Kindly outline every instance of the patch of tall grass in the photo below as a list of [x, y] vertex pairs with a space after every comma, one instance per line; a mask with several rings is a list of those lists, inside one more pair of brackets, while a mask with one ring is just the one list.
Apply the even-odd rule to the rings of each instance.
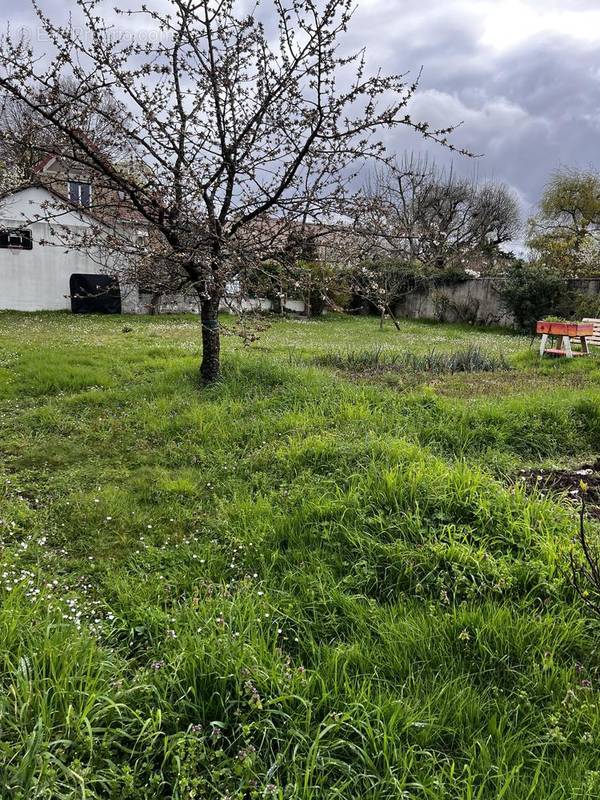
[[438, 352], [434, 349], [424, 353], [390, 351], [380, 347], [373, 350], [360, 350], [341, 353], [331, 352], [318, 356], [314, 362], [320, 365], [354, 372], [399, 371], [425, 372], [434, 375], [446, 374], [501, 371], [511, 369], [509, 362], [502, 354], [486, 353], [476, 346], [469, 347], [451, 352]]

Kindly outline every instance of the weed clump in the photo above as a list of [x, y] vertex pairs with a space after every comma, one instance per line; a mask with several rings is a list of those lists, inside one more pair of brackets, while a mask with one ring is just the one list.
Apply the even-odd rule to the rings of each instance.
[[424, 372], [436, 375], [445, 374], [506, 371], [512, 368], [503, 355], [486, 353], [475, 345], [449, 353], [438, 352], [434, 349], [425, 354], [388, 352], [381, 347], [375, 350], [349, 351], [345, 353], [326, 353], [318, 357], [315, 361], [318, 365], [354, 372], [406, 371], [415, 373]]

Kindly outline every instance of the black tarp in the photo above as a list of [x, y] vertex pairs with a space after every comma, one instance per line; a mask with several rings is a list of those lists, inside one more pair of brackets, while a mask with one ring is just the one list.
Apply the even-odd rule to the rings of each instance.
[[121, 314], [121, 297], [119, 284], [117, 279], [111, 276], [100, 274], [72, 274], [70, 280], [71, 309], [73, 313], [90, 313]]

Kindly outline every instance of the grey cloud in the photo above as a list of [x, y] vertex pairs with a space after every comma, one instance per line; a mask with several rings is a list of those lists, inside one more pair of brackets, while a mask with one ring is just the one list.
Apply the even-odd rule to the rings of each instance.
[[[514, 47], [506, 46], [499, 53], [482, 44], [483, 20], [481, 2], [456, 2], [445, 0], [424, 0], [420, 2], [399, 3], [395, 22], [384, 18], [384, 4], [371, 5], [361, 12], [361, 30], [368, 31], [366, 39], [384, 42], [384, 47], [375, 47], [375, 62], [388, 70], [396, 71], [411, 68], [413, 72], [424, 65], [421, 89], [412, 106], [414, 115], [442, 125], [464, 120], [464, 124], [453, 136], [456, 143], [485, 156], [475, 161], [450, 155], [438, 147], [428, 146], [404, 132], [398, 132], [390, 143], [398, 149], [425, 150], [439, 161], [454, 164], [455, 169], [484, 178], [492, 177], [510, 184], [522, 199], [525, 214], [530, 212], [552, 171], [561, 165], [586, 166], [599, 165], [598, 138], [600, 126], [600, 31], [597, 42], [591, 43], [553, 33], [539, 33]], [[598, 3], [585, 0], [558, 1], [536, 0], [528, 5], [534, 8], [576, 11], [598, 11]], [[361, 38], [354, 33], [357, 44]]]

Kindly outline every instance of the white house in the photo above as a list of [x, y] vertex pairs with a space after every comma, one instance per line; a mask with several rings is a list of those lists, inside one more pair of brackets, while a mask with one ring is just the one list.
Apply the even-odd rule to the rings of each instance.
[[[107, 230], [119, 230], [126, 240], [139, 242], [148, 235], [140, 221], [115, 193], [92, 184], [88, 176], [66, 160], [48, 155], [34, 169], [34, 182], [0, 196], [0, 310], [36, 311], [47, 310], [77, 310], [77, 303], [90, 306], [84, 310], [97, 311], [111, 290], [99, 288], [101, 283], [108, 281], [107, 273], [129, 274], [129, 269], [119, 270], [115, 258], [103, 253], [101, 248], [90, 249], [73, 247], [73, 243], [100, 239], [99, 226], [111, 225]], [[122, 282], [116, 293], [118, 310], [128, 313], [189, 311], [198, 312], [198, 298], [194, 295], [156, 293], [134, 285], [124, 286]], [[238, 297], [239, 289], [233, 282], [230, 286], [222, 305], [223, 311], [246, 310], [269, 310], [272, 306], [271, 300], [263, 299], [243, 300]], [[305, 306], [302, 301], [286, 300], [286, 310], [301, 312]], [[110, 216], [103, 221], [95, 212], [98, 208], [103, 212], [111, 208]], [[71, 278], [79, 276], [73, 285], [79, 287], [72, 291]]]
[[[70, 279], [73, 274], [84, 274], [93, 275], [101, 272], [97, 260], [84, 252], [73, 250], [68, 250], [60, 233], [62, 226], [75, 231], [99, 223], [88, 215], [84, 206], [66, 210], [50, 223], [39, 219], [48, 215], [48, 206], [56, 203], [56, 197], [50, 189], [40, 184], [16, 190], [0, 199], [0, 308], [27, 311], [71, 309]], [[124, 311], [137, 311], [137, 292], [128, 291], [122, 298]]]

